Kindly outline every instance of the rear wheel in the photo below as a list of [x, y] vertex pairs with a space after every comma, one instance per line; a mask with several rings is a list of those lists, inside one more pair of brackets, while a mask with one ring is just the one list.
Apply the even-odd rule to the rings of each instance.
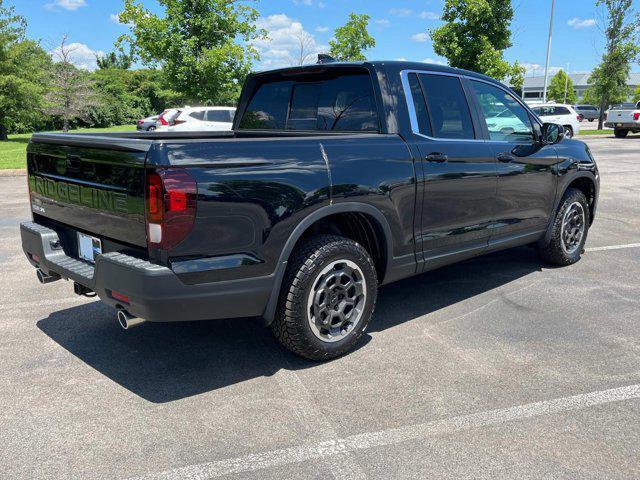
[[628, 130], [622, 129], [615, 129], [614, 132], [615, 137], [620, 138], [625, 138], [628, 134], [629, 133]]
[[147, 131], [154, 131], [156, 130], [156, 126], [152, 126], [154, 125], [150, 126], [147, 129]]
[[565, 193], [561, 202], [552, 227], [551, 237], [548, 243], [540, 247], [540, 253], [543, 258], [550, 263], [563, 266], [575, 263], [580, 259], [586, 241], [590, 219], [589, 205], [583, 192], [577, 189], [569, 188]]
[[352, 349], [366, 328], [373, 312], [377, 295], [377, 279], [375, 267], [369, 254], [361, 245], [347, 238], [330, 235], [319, 235], [306, 241], [295, 251], [283, 283], [277, 315], [272, 325], [272, 329], [276, 337], [286, 348], [299, 355], [312, 360], [327, 360], [341, 355]]
[[565, 137], [568, 138], [572, 138], [574, 134], [573, 129], [572, 127], [567, 125], [568, 126], [564, 126], [565, 132]]

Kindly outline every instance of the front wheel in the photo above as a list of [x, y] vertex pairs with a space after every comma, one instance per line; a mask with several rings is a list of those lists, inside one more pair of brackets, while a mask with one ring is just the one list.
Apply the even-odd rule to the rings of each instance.
[[353, 348], [366, 328], [373, 313], [377, 295], [377, 277], [375, 267], [369, 253], [360, 245], [354, 241], [343, 237], [331, 235], [320, 235], [306, 240], [294, 253], [282, 286], [277, 314], [272, 325], [273, 334], [286, 348], [299, 355], [312, 360], [328, 360], [344, 354]]
[[569, 188], [565, 193], [560, 204], [552, 226], [551, 237], [548, 243], [539, 247], [542, 258], [555, 265], [566, 266], [577, 262], [580, 258], [585, 244], [590, 223], [590, 212], [588, 202], [583, 192], [577, 189]]
[[615, 137], [618, 138], [625, 138], [628, 134], [629, 133], [628, 130], [620, 129], [615, 129], [614, 132]]

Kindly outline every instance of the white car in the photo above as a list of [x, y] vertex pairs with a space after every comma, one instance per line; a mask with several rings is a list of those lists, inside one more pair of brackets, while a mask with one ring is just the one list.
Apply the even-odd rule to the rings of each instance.
[[561, 104], [544, 104], [533, 106], [531, 109], [543, 122], [559, 124], [565, 126], [565, 136], [571, 138], [580, 132], [580, 116], [571, 105]]
[[178, 114], [174, 116], [168, 124], [169, 125], [158, 126], [157, 131], [181, 132], [188, 131], [228, 131], [232, 129], [232, 124], [236, 109], [233, 107], [214, 107], [186, 107], [178, 110]]

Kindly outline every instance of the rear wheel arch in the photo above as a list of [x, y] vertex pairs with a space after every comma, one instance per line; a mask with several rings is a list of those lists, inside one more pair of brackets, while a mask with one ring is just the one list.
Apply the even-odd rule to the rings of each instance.
[[383, 281], [385, 273], [389, 270], [393, 256], [393, 240], [391, 228], [387, 220], [381, 211], [369, 204], [354, 202], [344, 202], [320, 208], [309, 215], [296, 227], [289, 237], [280, 256], [274, 277], [274, 284], [263, 318], [265, 325], [269, 325], [273, 321], [282, 284], [288, 261], [297, 246], [310, 237], [317, 234], [330, 234], [341, 235], [361, 243], [373, 258], [378, 275], [379, 282]]

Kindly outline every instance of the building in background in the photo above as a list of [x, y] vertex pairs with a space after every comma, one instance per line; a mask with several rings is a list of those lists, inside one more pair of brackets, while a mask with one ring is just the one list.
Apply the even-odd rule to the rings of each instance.
[[[523, 97], [525, 101], [533, 103], [542, 102], [544, 83], [544, 75], [538, 76], [526, 76], [524, 80], [523, 91]], [[588, 80], [591, 73], [578, 73], [568, 75], [573, 83], [574, 90], [578, 98], [581, 99], [585, 91], [589, 87]], [[636, 88], [640, 85], [640, 73], [631, 73], [628, 80], [629, 91], [631, 96]], [[550, 74], [548, 82], [553, 77]]]

